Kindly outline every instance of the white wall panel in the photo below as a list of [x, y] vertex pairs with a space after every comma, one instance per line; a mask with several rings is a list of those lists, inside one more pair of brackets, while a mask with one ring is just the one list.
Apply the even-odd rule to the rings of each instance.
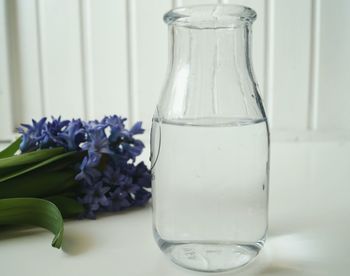
[[269, 16], [273, 18], [273, 25], [269, 26], [270, 38], [269, 45], [273, 50], [269, 56], [271, 65], [268, 74], [272, 74], [272, 82], [269, 87], [273, 101], [273, 106], [271, 107], [270, 122], [272, 126], [277, 129], [289, 129], [294, 130], [307, 129], [308, 123], [308, 105], [310, 85], [309, 81], [310, 75], [311, 39], [311, 0], [295, 0], [291, 1], [283, 0], [269, 0], [270, 11]]
[[44, 111], [46, 115], [61, 115], [65, 117], [85, 117], [84, 104], [83, 77], [81, 44], [80, 21], [80, 6], [78, 0], [39, 0], [40, 35], [41, 47], [41, 56], [43, 75], [43, 83], [45, 110]]
[[168, 0], [158, 1], [154, 0], [144, 1], [129, 0], [129, 17], [130, 47], [131, 80], [133, 97], [133, 119], [142, 120], [147, 129], [150, 129], [151, 120], [162, 86], [164, 82], [168, 56], [168, 50], [167, 27], [162, 19], [164, 13], [171, 9], [172, 5], [172, 1]]
[[69, 118], [74, 117], [98, 118], [106, 114], [116, 113], [126, 116], [132, 121], [140, 120], [144, 121], [146, 129], [150, 129], [151, 118], [164, 82], [168, 56], [167, 26], [162, 21], [163, 14], [175, 6], [216, 3], [246, 5], [257, 11], [258, 17], [253, 26], [253, 62], [256, 75], [272, 127], [272, 133], [283, 133], [279, 137], [283, 140], [315, 139], [348, 137], [350, 128], [350, 95], [347, 83], [349, 77], [350, 51], [350, 1], [344, 0], [166, 0], [159, 1], [113, 0], [0, 0], [0, 139], [10, 139], [15, 124], [45, 115], [62, 115]]
[[41, 66], [41, 61], [39, 41], [38, 22], [38, 8], [36, 0], [29, 0], [25, 1], [8, 1], [12, 6], [12, 11], [13, 15], [11, 21], [13, 25], [11, 34], [13, 38], [11, 47], [12, 53], [12, 80], [13, 114], [15, 126], [23, 122], [29, 122], [32, 118], [36, 119], [42, 117], [44, 108], [43, 105]]
[[101, 2], [100, 0], [81, 0], [82, 16], [83, 47], [84, 65], [84, 79], [86, 94], [86, 106], [88, 118], [99, 118], [105, 115], [112, 114], [119, 114], [125, 116], [129, 116], [128, 111], [128, 78], [127, 55], [127, 16], [126, 1], [105, 0]]
[[349, 87], [350, 74], [350, 1], [346, 0], [335, 0], [333, 1], [320, 1], [320, 30], [319, 53], [319, 75], [317, 79], [319, 88], [318, 103], [318, 121], [317, 125], [319, 129], [327, 130], [338, 129], [350, 129], [350, 85]]
[[8, 43], [9, 41], [7, 28], [8, 22], [6, 13], [8, 12], [8, 8], [6, 4], [8, 4], [6, 0], [0, 0], [0, 140], [5, 140], [9, 139], [12, 132], [12, 121], [11, 108], [10, 91], [11, 87], [10, 82], [10, 77], [9, 54]]

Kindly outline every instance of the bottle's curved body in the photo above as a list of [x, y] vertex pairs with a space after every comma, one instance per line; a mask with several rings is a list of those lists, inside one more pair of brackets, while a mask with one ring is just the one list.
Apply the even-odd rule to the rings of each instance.
[[254, 77], [250, 61], [250, 43], [251, 23], [255, 17], [255, 12], [247, 8], [238, 6], [201, 6], [173, 10], [165, 16], [170, 32], [170, 60], [168, 77], [153, 119], [151, 142], [151, 148], [153, 204], [153, 224], [155, 237], [161, 249], [175, 262], [187, 268], [204, 271], [221, 271], [243, 266], [256, 256], [264, 244], [267, 228], [269, 157], [269, 133], [267, 120]]

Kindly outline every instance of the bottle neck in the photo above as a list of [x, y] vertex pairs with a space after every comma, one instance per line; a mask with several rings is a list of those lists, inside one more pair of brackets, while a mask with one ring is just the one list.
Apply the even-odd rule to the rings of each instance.
[[[171, 117], [226, 116], [233, 116], [227, 101], [234, 102], [243, 101], [242, 105], [245, 109], [238, 112], [237, 116], [254, 116], [257, 114], [256, 110], [249, 110], [248, 101], [255, 97], [256, 85], [253, 74], [250, 59], [250, 48], [251, 24], [246, 23], [234, 28], [190, 28], [173, 25], [169, 26], [170, 35], [169, 52], [169, 69], [165, 92], [161, 97], [160, 106], [172, 105], [172, 114], [167, 114]], [[190, 110], [186, 107], [191, 106]]]
[[250, 41], [251, 25], [247, 24], [234, 28], [202, 29], [188, 28], [177, 26], [170, 26], [170, 73], [184, 75], [185, 73], [189, 74], [192, 82], [197, 80], [202, 83], [201, 88], [205, 87], [210, 88], [210, 84], [215, 86], [215, 79], [219, 78], [221, 82], [225, 81], [229, 82], [236, 81], [243, 75], [253, 78], [250, 60]]

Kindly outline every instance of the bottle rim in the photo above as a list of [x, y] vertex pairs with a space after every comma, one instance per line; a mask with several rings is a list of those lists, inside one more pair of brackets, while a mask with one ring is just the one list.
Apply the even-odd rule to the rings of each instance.
[[163, 18], [165, 23], [169, 25], [198, 29], [211, 29], [234, 28], [244, 25], [250, 24], [254, 22], [257, 16], [256, 12], [249, 7], [240, 5], [224, 4], [217, 5], [198, 5], [175, 8], [166, 13]]

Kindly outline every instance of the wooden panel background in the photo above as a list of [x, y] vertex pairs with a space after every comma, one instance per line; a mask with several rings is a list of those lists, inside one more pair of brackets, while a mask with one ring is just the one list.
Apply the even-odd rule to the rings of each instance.
[[350, 92], [348, 87], [350, 56], [350, 1], [342, 0], [160, 0], [139, 1], [135, 0], [0, 0], [0, 140], [9, 140], [18, 123], [42, 116], [59, 115], [66, 117], [100, 118], [105, 114], [120, 114], [128, 117], [131, 122], [142, 120], [149, 131], [152, 114], [164, 81], [167, 62], [167, 27], [162, 21], [163, 14], [173, 7], [208, 3], [239, 4], [250, 6], [258, 12], [258, 18], [253, 27], [253, 60], [256, 74], [272, 128], [273, 139], [296, 140], [350, 139]]

